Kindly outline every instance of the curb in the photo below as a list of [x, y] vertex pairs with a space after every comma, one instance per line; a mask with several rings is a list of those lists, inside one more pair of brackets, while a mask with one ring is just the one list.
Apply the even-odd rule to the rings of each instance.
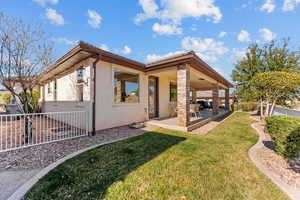
[[[263, 142], [266, 138], [264, 131], [260, 129], [259, 124], [259, 122], [256, 122], [250, 125], [258, 134], [259, 135], [259, 139], [257, 143], [249, 149], [248, 154], [251, 160], [260, 171], [272, 180], [273, 184], [274, 183], [284, 192], [293, 200], [299, 200], [300, 198], [300, 191], [297, 189], [287, 184], [280, 179], [280, 177], [268, 169], [265, 165], [260, 162], [257, 156], [256, 151], [258, 149], [264, 146]], [[254, 118], [249, 117], [252, 119]]]
[[109, 141], [99, 144], [94, 145], [78, 151], [68, 155], [68, 156], [65, 157], [60, 159], [55, 162], [44, 168], [33, 177], [26, 182], [15, 191], [7, 200], [22, 200], [23, 198], [30, 189], [42, 178], [59, 165], [68, 160], [82, 153], [95, 148], [108, 144], [124, 140], [125, 139], [126, 139], [138, 136], [143, 134], [138, 134], [140, 135], [131, 136], [117, 139]]

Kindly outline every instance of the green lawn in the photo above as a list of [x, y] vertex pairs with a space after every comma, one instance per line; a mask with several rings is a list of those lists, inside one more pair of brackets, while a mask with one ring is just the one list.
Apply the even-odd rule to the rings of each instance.
[[27, 195], [27, 199], [89, 199], [154, 200], [166, 199], [171, 200], [217, 200], [226, 199], [231, 200], [235, 199], [240, 200], [244, 199], [255, 200], [284, 200], [289, 198], [255, 167], [249, 159], [247, 153], [248, 149], [257, 142], [258, 136], [250, 126], [252, 122], [247, 113], [235, 113], [223, 123], [217, 127], [206, 136], [200, 136], [161, 129], [133, 138], [100, 147], [82, 154], [64, 163], [40, 180]]

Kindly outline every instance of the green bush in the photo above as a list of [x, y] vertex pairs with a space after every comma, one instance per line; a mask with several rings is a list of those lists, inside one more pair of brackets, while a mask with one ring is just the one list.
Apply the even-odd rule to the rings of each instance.
[[238, 111], [238, 104], [234, 103], [232, 104], [231, 105], [231, 110], [232, 112], [237, 111]]
[[269, 133], [274, 143], [276, 152], [280, 155], [281, 155], [285, 157], [293, 157], [297, 156], [298, 152], [300, 152], [300, 119], [298, 118], [286, 116], [271, 116], [266, 119], [266, 125], [265, 129], [267, 133]]
[[237, 104], [236, 103], [231, 105], [231, 109], [232, 111], [236, 111], [241, 110], [247, 112], [257, 110], [257, 103], [251, 102], [245, 102]]
[[10, 104], [11, 102], [11, 94], [9, 93], [4, 93], [1, 97], [4, 104]]
[[257, 103], [251, 102], [244, 102], [240, 104], [240, 109], [241, 107], [242, 111], [247, 111], [245, 112], [253, 111], [257, 109]]

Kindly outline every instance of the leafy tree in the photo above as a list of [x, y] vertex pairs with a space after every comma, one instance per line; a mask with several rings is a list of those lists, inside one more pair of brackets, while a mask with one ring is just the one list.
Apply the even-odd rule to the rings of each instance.
[[[272, 113], [275, 105], [281, 98], [292, 100], [296, 96], [300, 94], [300, 74], [296, 72], [284, 72], [276, 71], [274, 72], [264, 72], [258, 73], [252, 78], [251, 83], [251, 87], [256, 91], [255, 98], [260, 99], [261, 106], [261, 117], [268, 116]], [[265, 112], [263, 112], [263, 108], [265, 102], [266, 106]]]
[[246, 54], [245, 58], [238, 62], [235, 66], [235, 68], [232, 72], [232, 78], [235, 83], [236, 87], [235, 93], [240, 99], [248, 101], [251, 100], [261, 101], [259, 91], [256, 91], [255, 87], [252, 87], [252, 79], [257, 73], [278, 71], [293, 72], [299, 72], [300, 68], [300, 51], [294, 51], [289, 48], [289, 40], [284, 40], [281, 42], [272, 41], [266, 44], [261, 47], [257, 44], [250, 45]]
[[11, 100], [11, 94], [9, 93], [4, 93], [1, 97], [5, 105], [6, 104], [10, 104]]

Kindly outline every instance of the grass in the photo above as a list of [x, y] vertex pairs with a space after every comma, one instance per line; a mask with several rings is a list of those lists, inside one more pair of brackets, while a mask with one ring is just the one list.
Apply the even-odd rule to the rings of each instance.
[[133, 138], [100, 147], [82, 154], [64, 163], [52, 171], [38, 182], [25, 197], [29, 199], [109, 199], [132, 200], [160, 200], [164, 199], [173, 200], [177, 199], [182, 200], [217, 200], [226, 199], [230, 200], [255, 199], [263, 200], [264, 199], [281, 200], [290, 199], [255, 167], [249, 159], [247, 153], [248, 149], [257, 142], [258, 136], [250, 126], [252, 122], [247, 113], [235, 113], [223, 123], [214, 129], [206, 136], [199, 136], [162, 129]]

